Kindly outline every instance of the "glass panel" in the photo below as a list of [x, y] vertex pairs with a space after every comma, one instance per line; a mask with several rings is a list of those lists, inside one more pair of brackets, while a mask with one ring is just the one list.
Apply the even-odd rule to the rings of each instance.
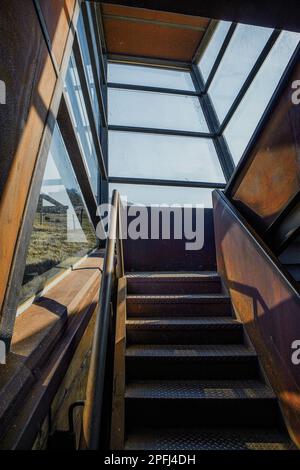
[[221, 62], [209, 89], [209, 93], [211, 97], [219, 119], [221, 123], [225, 117], [238, 93], [270, 36], [273, 30], [269, 28], [264, 28], [247, 25], [238, 25]]
[[242, 156], [252, 135], [260, 120], [266, 108], [295, 49], [300, 39], [300, 33], [282, 32], [250, 87], [247, 92], [230, 122], [224, 132], [225, 136], [235, 162], [237, 164]]
[[97, 246], [97, 241], [93, 227], [89, 219], [82, 196], [61, 135], [58, 127], [56, 124], [51, 144], [34, 221], [34, 225], [27, 257], [22, 289], [20, 299], [24, 301], [43, 289], [46, 283], [55, 276], [61, 273]]
[[196, 91], [189, 72], [178, 70], [172, 70], [163, 68], [144, 66], [124, 65], [126, 64], [108, 63], [108, 81], [114, 83], [138, 85], [184, 90], [191, 91]]
[[[88, 14], [89, 25], [92, 37], [93, 45], [93, 50], [96, 63], [97, 70], [99, 78], [101, 77], [101, 73], [100, 62], [101, 59], [98, 53], [96, 37], [95, 28], [94, 30], [93, 19], [92, 6], [89, 1], [86, 4], [87, 15]], [[101, 38], [99, 38], [99, 41], [101, 41]]]
[[99, 171], [97, 158], [90, 127], [80, 82], [73, 53], [72, 52], [66, 76], [65, 87], [66, 95], [69, 103], [74, 125], [85, 161], [87, 166], [88, 174], [94, 192], [97, 198], [98, 190]]
[[216, 182], [225, 182], [213, 142], [211, 139], [196, 138], [177, 136], [168, 136], [164, 135], [120, 132], [110, 131], [109, 136], [110, 174], [112, 176], [178, 180]]
[[202, 204], [208, 208], [212, 208], [212, 193], [213, 189], [199, 188], [169, 187], [163, 186], [145, 185], [123, 184], [109, 184], [110, 198], [113, 190], [114, 189], [118, 190], [124, 203], [127, 197], [127, 204], [177, 204], [181, 205], [186, 204]]
[[197, 65], [200, 71], [205, 82], [206, 82], [220, 50], [222, 46], [230, 27], [232, 23], [225, 21], [220, 21], [217, 26], [204, 52]]
[[95, 118], [98, 130], [100, 130], [100, 116], [99, 105], [95, 87], [95, 82], [92, 68], [91, 61], [90, 53], [87, 41], [82, 13], [81, 11], [78, 20], [77, 29], [80, 47], [82, 54], [84, 65], [86, 77], [90, 92], [94, 113]]
[[155, 128], [181, 130], [185, 131], [208, 132], [208, 128], [198, 98], [196, 97], [150, 92], [113, 89], [109, 89], [109, 123], [115, 125], [131, 126]]

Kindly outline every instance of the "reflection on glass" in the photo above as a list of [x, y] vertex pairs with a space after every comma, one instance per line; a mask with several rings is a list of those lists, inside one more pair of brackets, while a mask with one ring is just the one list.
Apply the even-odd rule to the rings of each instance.
[[207, 208], [212, 208], [212, 193], [213, 189], [199, 188], [169, 187], [163, 186], [145, 185], [123, 184], [109, 184], [109, 193], [111, 198], [112, 190], [116, 189], [120, 193], [123, 203], [134, 204], [142, 204], [146, 205], [157, 204], [175, 204], [179, 205], [190, 204], [201, 204]]
[[149, 86], [174, 89], [178, 89], [188, 91], [196, 91], [189, 72], [180, 70], [172, 70], [164, 68], [130, 65], [114, 63], [108, 63], [108, 81], [114, 83]]
[[263, 49], [273, 30], [269, 28], [265, 28], [239, 24], [236, 29], [219, 66], [209, 89], [209, 93], [211, 97], [220, 122], [222, 122], [246, 79]]
[[47, 282], [71, 266], [83, 256], [96, 247], [97, 241], [93, 227], [91, 223], [72, 167], [59, 129], [56, 124], [48, 157], [41, 190], [28, 252], [24, 277], [21, 291], [20, 300], [24, 301], [42, 290]]
[[130, 132], [124, 132], [110, 131], [109, 136], [110, 176], [178, 180], [216, 182], [225, 182], [224, 176], [221, 169], [213, 141], [210, 139], [152, 134], [146, 134]]
[[260, 120], [266, 108], [295, 49], [298, 44], [300, 37], [300, 33], [282, 32], [240, 104], [235, 114], [226, 128], [224, 133], [236, 165], [242, 156], [252, 135]]
[[79, 42], [82, 54], [84, 65], [86, 77], [91, 96], [93, 109], [98, 131], [100, 130], [100, 116], [99, 105], [95, 87], [95, 80], [91, 63], [90, 51], [89, 51], [82, 13], [81, 11], [78, 20], [77, 29]]
[[197, 65], [200, 71], [205, 82], [206, 82], [208, 78], [214, 64], [228, 32], [232, 22], [223, 21], [219, 21], [217, 25], [215, 30], [206, 48]]
[[200, 105], [199, 99], [195, 97], [161, 93], [115, 89], [109, 89], [108, 98], [109, 96], [109, 124], [116, 125], [156, 128], [189, 131], [204, 132], [208, 132], [208, 128]]
[[65, 85], [66, 95], [69, 103], [74, 125], [85, 161], [87, 166], [88, 173], [94, 193], [97, 198], [98, 190], [98, 186], [99, 172], [97, 158], [94, 145], [87, 114], [84, 99], [73, 53], [72, 52], [66, 76]]

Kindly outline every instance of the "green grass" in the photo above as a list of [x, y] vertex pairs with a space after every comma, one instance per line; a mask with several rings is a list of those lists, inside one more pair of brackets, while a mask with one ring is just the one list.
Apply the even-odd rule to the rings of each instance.
[[83, 256], [96, 247], [97, 243], [97, 239], [93, 228], [85, 211], [82, 215], [82, 229], [88, 242], [84, 243], [73, 242], [68, 240], [66, 227], [67, 219], [67, 214], [43, 214], [42, 221], [40, 213], [36, 213], [30, 244], [27, 256], [25, 272], [21, 294], [21, 301], [23, 301], [40, 291], [50, 279], [71, 266]]

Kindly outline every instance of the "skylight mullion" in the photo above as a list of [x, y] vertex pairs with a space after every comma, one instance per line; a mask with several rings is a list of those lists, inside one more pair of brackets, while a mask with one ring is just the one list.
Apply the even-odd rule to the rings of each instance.
[[204, 92], [207, 93], [210, 86], [213, 80], [224, 55], [234, 33], [237, 26], [237, 24], [236, 23], [232, 23], [227, 34], [225, 39], [222, 45], [215, 61], [204, 87]]
[[147, 185], [151, 186], [182, 187], [190, 188], [223, 189], [226, 187], [226, 183], [215, 182], [197, 181], [175, 180], [158, 179], [148, 178], [121, 177], [110, 176], [108, 180], [109, 184], [113, 183], [116, 184], [124, 184]]
[[155, 134], [170, 135], [174, 135], [192, 137], [206, 138], [210, 138], [214, 137], [214, 134], [203, 132], [183, 131], [170, 129], [166, 129], [146, 127], [131, 126], [121, 125], [109, 125], [108, 130], [116, 131], [133, 132], [137, 132]]
[[[218, 122], [215, 111], [208, 93], [201, 93], [199, 99], [202, 109], [204, 115], [215, 146], [216, 151], [224, 176], [227, 182], [229, 180], [234, 170], [234, 165], [232, 157], [230, 151], [226, 142], [223, 136], [218, 134]], [[191, 69], [191, 75], [197, 91], [201, 92], [205, 89], [204, 85], [203, 78], [199, 69], [194, 63]]]
[[108, 85], [109, 88], [123, 89], [130, 90], [145, 91], [161, 93], [176, 94], [190, 96], [197, 96], [201, 95], [201, 92], [178, 89], [166, 88], [140, 85], [136, 85], [117, 83], [113, 83], [109, 82]]

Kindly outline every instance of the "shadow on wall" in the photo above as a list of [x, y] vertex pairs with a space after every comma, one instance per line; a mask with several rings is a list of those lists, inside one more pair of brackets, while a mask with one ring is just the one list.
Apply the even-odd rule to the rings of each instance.
[[300, 340], [300, 294], [284, 275], [280, 264], [267, 249], [256, 240], [249, 227], [246, 228], [226, 203], [225, 198], [215, 192], [214, 196], [215, 216], [215, 227], [218, 270], [225, 282], [229, 290], [235, 310], [245, 326], [250, 338], [254, 345], [269, 380], [280, 399], [289, 428], [296, 441], [300, 444], [300, 365], [293, 364], [292, 359], [293, 350], [292, 345], [295, 340]]

